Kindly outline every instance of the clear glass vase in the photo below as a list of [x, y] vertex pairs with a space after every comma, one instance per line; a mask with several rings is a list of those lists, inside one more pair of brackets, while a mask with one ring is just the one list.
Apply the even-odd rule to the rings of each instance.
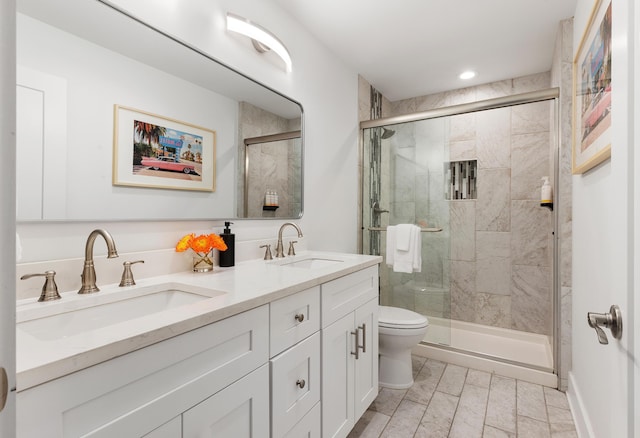
[[193, 272], [208, 272], [213, 270], [213, 251], [209, 251], [208, 253], [200, 253], [196, 252], [193, 256]]

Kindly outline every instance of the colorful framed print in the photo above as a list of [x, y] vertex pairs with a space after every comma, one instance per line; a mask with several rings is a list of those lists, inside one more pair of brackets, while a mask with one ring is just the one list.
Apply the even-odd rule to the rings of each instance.
[[573, 174], [581, 174], [610, 158], [611, 154], [611, 123], [612, 119], [611, 92], [612, 88], [611, 73], [611, 0], [597, 0], [595, 4], [573, 62], [573, 144], [572, 148], [573, 156], [573, 163], [572, 168]]
[[216, 144], [216, 132], [212, 130], [188, 123], [123, 106], [114, 105], [114, 114], [113, 184], [119, 186], [128, 186], [167, 189], [215, 192]]

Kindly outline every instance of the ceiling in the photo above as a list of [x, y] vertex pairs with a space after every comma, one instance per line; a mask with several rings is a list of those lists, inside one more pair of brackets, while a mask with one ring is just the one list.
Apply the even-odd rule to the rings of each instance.
[[[298, 0], [273, 0], [278, 3], [334, 53], [366, 79], [387, 98], [393, 101], [547, 71], [550, 69], [559, 21], [573, 16], [577, 0], [326, 0], [320, 1]], [[476, 70], [477, 77], [464, 81], [457, 77], [463, 70]]]

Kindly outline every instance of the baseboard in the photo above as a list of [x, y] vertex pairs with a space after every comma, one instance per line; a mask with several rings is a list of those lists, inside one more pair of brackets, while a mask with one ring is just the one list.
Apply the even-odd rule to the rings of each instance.
[[567, 396], [577, 433], [579, 438], [595, 438], [595, 436], [586, 411], [584, 405], [580, 390], [571, 371], [568, 374], [568, 385]]

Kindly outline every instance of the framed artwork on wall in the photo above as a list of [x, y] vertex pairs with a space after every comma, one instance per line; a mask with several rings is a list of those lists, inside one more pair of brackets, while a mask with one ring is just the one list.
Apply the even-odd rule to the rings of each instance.
[[572, 174], [582, 174], [611, 157], [611, 92], [612, 88], [611, 77], [611, 0], [596, 0], [573, 62], [573, 143], [572, 147], [573, 159]]
[[153, 188], [215, 192], [215, 174], [216, 132], [212, 130], [188, 123], [127, 107], [114, 104], [113, 185]]

